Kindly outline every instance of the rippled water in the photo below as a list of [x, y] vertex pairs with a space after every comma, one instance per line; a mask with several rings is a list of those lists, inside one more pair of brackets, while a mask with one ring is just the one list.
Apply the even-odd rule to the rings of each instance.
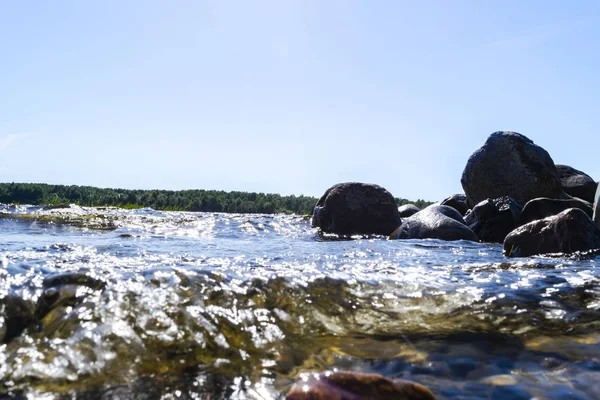
[[597, 256], [505, 259], [500, 245], [430, 240], [389, 241], [384, 238], [366, 238], [349, 241], [322, 241], [305, 217], [294, 216], [241, 215], [82, 208], [44, 210], [39, 207], [0, 207], [0, 339], [0, 398], [144, 398], [279, 399], [300, 373], [338, 368], [370, 372], [421, 382], [443, 399], [600, 399], [600, 292]]

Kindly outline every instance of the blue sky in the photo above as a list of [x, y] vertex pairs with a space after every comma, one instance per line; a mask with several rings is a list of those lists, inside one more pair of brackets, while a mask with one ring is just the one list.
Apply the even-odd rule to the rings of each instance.
[[495, 130], [513, 130], [524, 134], [549, 151], [555, 162], [569, 164], [600, 180], [600, 78], [600, 2], [551, 1], [284, 1], [74, 1], [0, 1], [0, 181], [38, 182], [150, 189], [220, 189], [320, 196], [330, 185], [348, 180], [381, 184], [399, 198], [437, 200], [461, 191], [460, 177], [468, 156]]

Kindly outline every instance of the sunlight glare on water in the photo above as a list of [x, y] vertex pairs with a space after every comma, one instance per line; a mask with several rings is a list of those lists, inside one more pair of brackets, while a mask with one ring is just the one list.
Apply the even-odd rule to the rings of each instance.
[[462, 241], [413, 240], [389, 241], [384, 238], [359, 238], [350, 241], [322, 240], [304, 216], [232, 215], [75, 207], [47, 211], [37, 207], [3, 208], [0, 224], [5, 238], [0, 245], [0, 338], [0, 393], [19, 394], [32, 398], [59, 398], [63, 395], [96, 393], [127, 398], [143, 392], [158, 398], [272, 399], [285, 392], [302, 372], [350, 369], [413, 380], [425, 384], [441, 398], [503, 398], [600, 398], [596, 385], [599, 368], [598, 334], [600, 298], [596, 257], [505, 259], [500, 246]]

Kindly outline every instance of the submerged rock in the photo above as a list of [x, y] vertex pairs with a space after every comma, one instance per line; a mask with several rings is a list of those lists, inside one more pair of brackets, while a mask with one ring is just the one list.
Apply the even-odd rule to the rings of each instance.
[[394, 197], [385, 189], [377, 185], [351, 182], [338, 184], [328, 189], [315, 206], [312, 219], [312, 226], [318, 228], [321, 232], [342, 235], [364, 235], [373, 234], [388, 235], [400, 224], [400, 217]]
[[557, 164], [556, 166], [561, 182], [564, 191], [571, 196], [579, 198], [591, 203], [594, 201], [594, 197], [598, 184], [590, 176], [583, 172], [566, 165]]
[[559, 198], [569, 198], [563, 191], [556, 167], [548, 152], [523, 135], [515, 132], [506, 132], [502, 131], [493, 133], [487, 140], [484, 145], [470, 156], [462, 175], [461, 182], [466, 195], [471, 204], [476, 204], [488, 198], [496, 198], [507, 196], [522, 204], [532, 199], [540, 197]]
[[468, 240], [477, 241], [478, 237], [466, 224], [459, 212], [450, 206], [432, 205], [410, 217], [403, 219], [399, 227], [390, 235], [389, 239], [423, 239], [428, 238], [446, 240]]
[[569, 253], [600, 248], [600, 232], [586, 213], [579, 208], [570, 208], [554, 216], [531, 222], [516, 229], [507, 236], [504, 242], [504, 254], [509, 257], [524, 257], [534, 255], [556, 253]]
[[398, 209], [400, 217], [403, 218], [409, 217], [422, 210], [420, 208], [413, 204], [407, 204], [400, 206]]
[[591, 205], [585, 201], [576, 198], [570, 199], [560, 199], [538, 198], [530, 201], [526, 204], [521, 213], [519, 224], [523, 225], [532, 221], [543, 219], [552, 215], [556, 215], [565, 210], [571, 208], [578, 208], [585, 212], [589, 217], [593, 217], [593, 211]]
[[14, 294], [9, 294], [0, 300], [0, 343], [6, 343], [18, 336], [28, 327], [36, 322], [37, 320], [35, 316], [35, 303], [29, 300], [26, 300], [19, 296]]
[[506, 196], [494, 199], [487, 199], [477, 204], [465, 218], [466, 225], [484, 242], [502, 243], [507, 235], [519, 225], [519, 218], [523, 206], [509, 197]]
[[286, 400], [435, 400], [433, 393], [420, 384], [402, 380], [392, 380], [377, 374], [371, 374], [342, 371], [338, 372], [315, 374], [305, 374], [292, 388], [286, 396]]
[[439, 205], [444, 205], [452, 207], [456, 209], [460, 214], [464, 216], [470, 208], [466, 194], [455, 194], [443, 200]]

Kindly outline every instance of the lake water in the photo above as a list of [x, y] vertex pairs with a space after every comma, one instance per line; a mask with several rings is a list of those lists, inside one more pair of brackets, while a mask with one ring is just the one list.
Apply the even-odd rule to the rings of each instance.
[[[365, 238], [349, 241], [323, 241], [304, 216], [242, 215], [83, 208], [44, 210], [38, 207], [0, 207], [0, 336], [15, 336], [0, 348], [0, 398], [241, 399], [280, 399], [301, 372], [339, 369], [378, 373], [423, 383], [441, 399], [600, 399], [600, 294], [598, 256], [583, 257], [505, 259], [500, 245], [430, 240], [389, 241], [384, 238]], [[14, 315], [31, 316], [25, 330], [21, 332]]]

